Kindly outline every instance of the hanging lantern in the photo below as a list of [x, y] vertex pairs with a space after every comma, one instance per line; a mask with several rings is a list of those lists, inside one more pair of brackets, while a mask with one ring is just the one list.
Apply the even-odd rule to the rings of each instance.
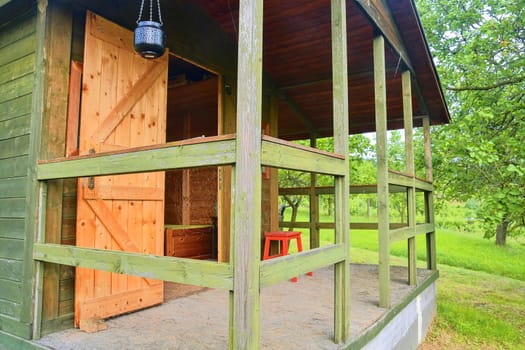
[[162, 28], [163, 25], [160, 8], [160, 0], [157, 0], [158, 21], [153, 20], [153, 0], [149, 0], [150, 6], [149, 8], [150, 12], [149, 20], [142, 20], [143, 9], [145, 0], [142, 0], [138, 19], [136, 20], [137, 26], [134, 32], [134, 47], [135, 51], [145, 58], [150, 59], [158, 58], [164, 54], [165, 48], [165, 34]]

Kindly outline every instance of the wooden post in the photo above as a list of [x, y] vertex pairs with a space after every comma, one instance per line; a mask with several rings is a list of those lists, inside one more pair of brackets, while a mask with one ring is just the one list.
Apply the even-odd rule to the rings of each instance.
[[414, 155], [413, 138], [413, 120], [411, 84], [411, 74], [409, 70], [402, 72], [402, 84], [403, 106], [404, 121], [406, 173], [413, 177], [412, 186], [407, 188], [407, 199], [408, 221], [409, 227], [413, 229], [414, 236], [409, 238], [408, 239], [408, 281], [410, 285], [417, 285], [417, 257], [415, 231], [416, 225], [416, 203], [415, 180]]
[[[426, 180], [433, 182], [432, 167], [431, 146], [430, 123], [429, 116], [423, 118], [424, 139], [425, 153], [425, 158]], [[426, 233], [427, 268], [436, 271], [437, 270], [436, 249], [435, 232]], [[425, 192], [425, 214], [427, 223], [434, 223], [434, 215], [433, 192]]]
[[333, 110], [334, 140], [334, 151], [345, 156], [345, 163], [346, 175], [335, 177], [335, 244], [344, 244], [346, 259], [335, 264], [334, 309], [334, 342], [346, 342], [350, 336], [350, 259], [349, 255], [350, 249], [349, 214], [349, 178], [348, 137], [349, 131], [348, 118], [349, 114], [348, 105], [347, 45], [346, 6], [346, 0], [331, 0], [331, 9], [332, 49]]
[[[219, 187], [217, 215], [218, 215], [218, 262], [230, 262], [230, 249], [231, 215], [231, 208], [232, 166], [221, 166], [219, 169], [219, 175], [218, 187]], [[218, 128], [219, 134], [224, 134], [235, 133], [236, 129], [236, 89], [234, 85], [221, 76], [219, 80], [219, 123]]]
[[[317, 174], [315, 173], [311, 173], [310, 176], [309, 201], [310, 227], [309, 225], [310, 235], [310, 249], [319, 248], [320, 246], [319, 218], [319, 199], [317, 195], [316, 196]], [[316, 148], [316, 137], [313, 135], [310, 139], [310, 146]]]
[[[278, 168], [270, 168], [270, 231], [279, 231], [279, 187]], [[270, 97], [270, 111], [269, 115], [270, 131], [270, 135], [277, 137], [278, 135], [278, 98], [275, 94]]]
[[425, 156], [425, 164], [426, 176], [426, 180], [431, 182], [433, 181], [432, 168], [431, 142], [430, 127], [430, 120], [428, 116], [425, 116], [423, 119], [424, 142]]
[[36, 239], [36, 232], [41, 229], [39, 220], [41, 191], [40, 185], [37, 180], [37, 170], [36, 163], [40, 156], [41, 137], [42, 127], [41, 116], [44, 111], [45, 97], [44, 91], [46, 74], [46, 59], [45, 55], [48, 9], [47, 1], [40, 0], [38, 4], [36, 27], [34, 87], [32, 95], [29, 153], [26, 198], [26, 222], [24, 250], [24, 255], [20, 257], [24, 262], [21, 291], [23, 295], [19, 321], [28, 324], [36, 322], [39, 324], [33, 324], [32, 331], [32, 337], [40, 338], [40, 321], [42, 316], [42, 303], [33, 298], [33, 293], [38, 293], [42, 291], [43, 263], [33, 263], [33, 245]]
[[263, 0], [241, 0], [239, 4], [238, 63], [237, 92], [237, 130], [234, 201], [233, 206], [235, 215], [233, 231], [234, 239], [231, 259], [234, 271], [232, 345], [232, 349], [258, 349], [260, 334], [260, 254], [261, 206], [261, 131], [262, 109], [262, 64]]
[[[45, 264], [37, 261], [35, 271], [34, 303], [33, 326], [32, 335], [33, 339], [39, 339], [41, 336], [42, 320], [43, 314], [42, 310], [44, 294], [44, 270]], [[38, 214], [37, 218], [38, 222], [38, 227], [35, 239], [36, 243], [44, 243], [46, 240], [46, 218], [47, 186], [46, 182], [40, 182], [39, 187], [38, 204]], [[58, 291], [56, 297], [58, 299]]]
[[387, 139], [387, 116], [385, 54], [384, 39], [381, 35], [374, 38], [373, 45], [374, 71], [375, 107], [376, 137], [377, 159], [377, 204], [378, 226], [379, 262], [379, 306], [387, 308], [390, 306], [390, 293], [389, 230], [389, 199], [388, 176]]

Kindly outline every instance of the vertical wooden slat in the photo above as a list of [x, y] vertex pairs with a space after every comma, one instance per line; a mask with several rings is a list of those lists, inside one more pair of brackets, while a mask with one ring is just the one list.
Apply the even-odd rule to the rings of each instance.
[[[431, 145], [430, 120], [428, 116], [423, 118], [424, 143], [425, 151], [425, 158], [426, 180], [433, 182], [432, 166]], [[433, 270], [437, 270], [436, 247], [435, 232], [426, 233], [427, 268]], [[434, 223], [434, 213], [433, 192], [425, 192], [425, 214], [427, 223]]]
[[378, 35], [373, 42], [374, 72], [375, 106], [376, 136], [377, 160], [377, 195], [378, 229], [379, 257], [379, 305], [382, 307], [390, 307], [390, 291], [389, 230], [389, 200], [388, 177], [387, 138], [387, 103], [386, 98], [385, 55], [384, 38]]
[[425, 116], [423, 119], [424, 144], [425, 156], [425, 162], [426, 180], [431, 182], [433, 181], [432, 166], [431, 142], [430, 127], [430, 120], [428, 116]]
[[332, 60], [333, 102], [334, 152], [345, 155], [345, 163], [346, 175], [335, 177], [335, 243], [344, 245], [347, 258], [335, 265], [334, 288], [334, 342], [346, 342], [350, 336], [350, 261], [349, 256], [350, 246], [349, 217], [349, 182], [348, 137], [349, 132], [348, 117], [348, 99], [347, 48], [346, 0], [331, 0]]
[[[133, 228], [127, 225], [130, 213], [130, 203], [124, 200], [118, 201], [112, 201], [112, 212], [116, 220], [122, 225], [124, 229], [128, 231]], [[114, 143], [117, 145], [126, 145], [130, 144], [131, 135], [130, 132], [130, 118], [124, 118], [121, 122], [121, 128], [116, 128], [114, 135]], [[119, 293], [128, 289], [128, 276], [121, 274], [111, 274], [111, 293]], [[117, 78], [120, 86], [133, 86], [133, 81], [132, 70], [124, 69], [117, 69]], [[133, 58], [129, 55], [119, 55], [116, 62], [117, 66], [126, 67], [133, 67]], [[128, 177], [114, 176], [113, 181], [115, 186], [130, 186]], [[116, 89], [116, 102], [123, 98], [127, 91], [123, 89]], [[116, 241], [112, 238], [111, 244], [115, 249], [119, 249]]]
[[[231, 225], [231, 213], [232, 194], [231, 190], [232, 186], [232, 166], [219, 167], [219, 178], [218, 185], [219, 189], [218, 202], [218, 224], [218, 262], [230, 262], [230, 232], [232, 232]], [[224, 134], [235, 133], [236, 129], [236, 89], [230, 81], [221, 76], [219, 86], [219, 122], [218, 128], [219, 134]]]
[[[318, 197], [315, 190], [317, 182], [317, 173], [311, 173], [310, 176], [309, 201], [310, 227], [309, 226], [310, 234], [310, 249], [312, 249], [320, 247], [320, 233], [318, 228], [319, 226], [319, 202]], [[310, 146], [315, 148], [317, 143], [317, 139], [315, 136], [311, 136], [310, 141]]]
[[260, 315], [260, 275], [259, 268], [260, 264], [261, 192], [261, 131], [262, 109], [262, 56], [263, 0], [241, 0], [239, 4], [238, 65], [236, 166], [234, 204], [235, 219], [234, 224], [234, 234], [235, 238], [233, 250], [234, 279], [233, 304], [233, 349], [259, 349], [260, 327], [259, 323]]
[[[415, 230], [416, 222], [416, 207], [414, 158], [413, 135], [413, 120], [411, 84], [411, 74], [409, 70], [402, 72], [402, 85], [403, 107], [404, 120], [405, 142], [405, 157], [406, 173], [413, 177], [413, 182], [412, 187], [407, 187], [407, 200], [408, 222], [409, 226]], [[410, 285], [417, 285], [417, 260], [416, 241], [415, 237], [408, 238], [408, 281]]]
[[[64, 156], [66, 140], [65, 135], [67, 117], [70, 56], [70, 51], [72, 31], [72, 16], [71, 9], [67, 6], [59, 6], [53, 2], [48, 5], [46, 24], [46, 66], [44, 92], [44, 107], [42, 119], [43, 126], [41, 138], [40, 157], [46, 159]], [[45, 227], [46, 234], [45, 243], [60, 243], [62, 236], [62, 212], [63, 180], [54, 180], [47, 184], [47, 192]], [[60, 265], [45, 263], [43, 269], [43, 297], [41, 321], [51, 320], [59, 317], [60, 284]]]
[[[36, 263], [35, 278], [34, 301], [34, 308], [33, 315], [34, 319], [33, 324], [33, 330], [32, 335], [33, 339], [39, 339], [41, 336], [43, 313], [42, 307], [44, 302], [44, 265], [41, 261]], [[47, 185], [45, 182], [40, 182], [39, 186], [38, 207], [38, 214], [37, 219], [38, 227], [35, 241], [39, 243], [45, 243], [46, 228], [46, 219]], [[57, 315], [58, 313], [58, 305], [56, 305], [57, 309]]]
[[[236, 334], [234, 331], [235, 324], [235, 320], [236, 304], [235, 306], [236, 296], [234, 290], [230, 290], [229, 295], [229, 349], [236, 349], [236, 340], [235, 338]], [[229, 250], [228, 261], [234, 264], [235, 258], [235, 248], [234, 250], [236, 238], [235, 223], [235, 214], [232, 209], [229, 213], [229, 226], [232, 232], [228, 234], [229, 240], [228, 245], [233, 248]], [[230, 167], [230, 174], [231, 186], [230, 193], [234, 193], [234, 186], [236, 182], [236, 166], [234, 165]], [[235, 207], [235, 196], [231, 204], [234, 209]]]
[[[35, 267], [39, 264], [33, 264], [33, 244], [35, 241], [35, 232], [37, 232], [39, 224], [38, 219], [39, 203], [38, 199], [39, 193], [39, 185], [36, 179], [37, 175], [36, 164], [40, 154], [42, 123], [41, 122], [41, 116], [44, 110], [44, 99], [45, 65], [46, 61], [44, 56], [45, 48], [47, 14], [47, 1], [38, 1], [38, 8], [36, 26], [34, 89], [32, 94], [31, 109], [32, 113], [31, 116], [29, 154], [27, 181], [26, 203], [25, 207], [26, 211], [26, 222], [24, 251], [24, 255], [21, 257], [25, 263], [22, 278], [23, 284], [22, 288], [23, 294], [20, 317], [20, 322], [30, 323], [40, 319], [41, 308], [41, 304], [33, 308], [34, 303], [32, 291], [39, 287], [35, 283], [37, 277], [41, 276], [42, 265], [38, 268]], [[33, 324], [33, 332], [38, 338], [40, 325]]]
[[82, 63], [74, 61], [71, 61], [69, 87], [68, 98], [68, 115], [67, 120], [66, 143], [66, 156], [78, 155], [78, 136], [79, 130], [80, 108], [81, 87], [82, 73]]
[[[279, 207], [278, 209], [279, 201], [278, 194], [279, 188], [278, 169], [274, 168], [270, 168], [270, 231], [279, 231]], [[276, 137], [278, 136], [278, 96], [272, 95], [270, 99], [270, 111], [269, 115], [270, 127], [270, 135]]]

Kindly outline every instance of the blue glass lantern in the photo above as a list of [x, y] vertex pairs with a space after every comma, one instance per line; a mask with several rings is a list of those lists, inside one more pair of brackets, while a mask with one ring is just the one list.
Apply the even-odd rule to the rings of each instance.
[[134, 32], [134, 50], [146, 59], [154, 59], [163, 55], [165, 51], [165, 34], [163, 29], [163, 25], [160, 8], [160, 0], [157, 0], [158, 21], [153, 21], [153, 0], [148, 1], [150, 5], [149, 7], [150, 13], [149, 20], [142, 20], [144, 5], [145, 0], [142, 0], [138, 19], [137, 20], [137, 27]]

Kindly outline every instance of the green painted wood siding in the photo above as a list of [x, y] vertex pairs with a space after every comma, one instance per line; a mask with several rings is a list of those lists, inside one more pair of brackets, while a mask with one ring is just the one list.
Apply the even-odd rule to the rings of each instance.
[[30, 334], [30, 324], [23, 318], [30, 306], [24, 304], [24, 295], [31, 292], [24, 289], [24, 267], [27, 207], [26, 201], [28, 178], [30, 134], [35, 58], [35, 13], [24, 15], [17, 19], [0, 26], [0, 330], [8, 333], [27, 338]]

